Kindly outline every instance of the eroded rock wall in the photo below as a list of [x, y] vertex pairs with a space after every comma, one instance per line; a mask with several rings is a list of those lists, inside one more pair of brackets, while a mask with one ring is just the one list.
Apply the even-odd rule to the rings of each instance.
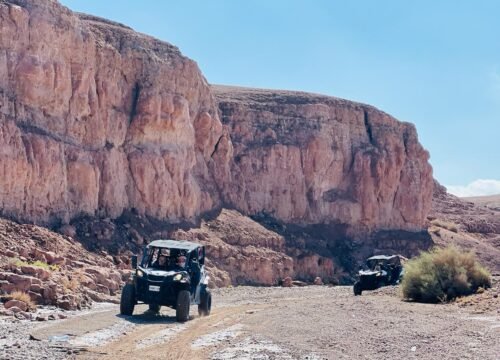
[[[204, 241], [205, 232], [222, 282], [271, 284], [284, 276], [295, 274], [303, 278], [337, 278], [343, 269], [336, 266], [347, 253], [358, 251], [359, 257], [379, 249], [420, 248], [418, 239], [408, 238], [408, 245], [393, 245], [395, 240], [384, 235], [391, 231], [417, 232], [425, 228], [432, 195], [432, 170], [428, 162], [428, 154], [419, 143], [414, 125], [401, 122], [370, 106], [330, 97], [306, 93], [209, 86], [195, 62], [183, 56], [175, 46], [135, 32], [126, 26], [88, 15], [76, 14], [52, 0], [0, 0], [0, 215], [68, 230], [93, 248], [104, 247], [120, 248], [118, 242], [151, 240], [141, 230], [144, 224], [140, 221], [137, 228], [123, 222], [129, 213], [171, 230], [173, 224], [199, 223], [204, 214], [217, 214], [224, 208], [237, 209], [242, 215], [223, 212], [220, 224], [231, 223], [231, 227], [213, 231], [201, 228], [176, 235]], [[240, 227], [245, 228], [245, 215], [282, 227], [278, 233], [257, 230], [257, 238], [224, 237], [224, 231], [235, 235]], [[348, 270], [354, 261], [348, 260], [342, 267]], [[253, 277], [256, 268], [266, 269]], [[269, 246], [267, 238], [277, 240]], [[73, 221], [73, 225], [58, 227]]]
[[429, 155], [418, 142], [416, 130], [412, 124], [400, 122], [388, 115], [370, 106], [330, 97], [297, 92], [250, 89], [220, 86], [212, 86], [219, 104], [223, 123], [229, 130], [234, 148], [234, 161], [231, 168], [232, 182], [223, 189], [228, 202], [246, 214], [265, 213], [286, 223], [303, 224], [332, 223], [347, 224], [349, 235], [365, 234], [382, 229], [395, 229], [415, 231], [423, 228], [427, 214], [430, 209], [432, 194], [432, 169], [428, 162]]
[[134, 208], [143, 214], [170, 221], [191, 220], [220, 204], [213, 177], [221, 179], [227, 175], [231, 145], [222, 128], [210, 90], [196, 63], [182, 55], [176, 47], [133, 31], [122, 25], [85, 15], [78, 16], [54, 1], [0, 1], [0, 207], [5, 214], [42, 224], [65, 222], [82, 214], [117, 217], [126, 209]]

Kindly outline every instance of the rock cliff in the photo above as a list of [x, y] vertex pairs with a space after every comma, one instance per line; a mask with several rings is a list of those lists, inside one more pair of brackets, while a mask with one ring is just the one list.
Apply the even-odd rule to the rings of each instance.
[[349, 225], [349, 235], [366, 234], [378, 229], [394, 229], [414, 231], [422, 228], [431, 205], [432, 191], [432, 170], [428, 162], [429, 155], [418, 142], [416, 131], [412, 124], [400, 122], [373, 107], [327, 96], [287, 91], [261, 90], [219, 86], [213, 86], [213, 90], [218, 101], [223, 123], [228, 128], [234, 148], [234, 160], [231, 164], [232, 182], [224, 187], [224, 195], [228, 202], [247, 214], [265, 213], [284, 222], [298, 224], [337, 223]]
[[135, 32], [125, 26], [85, 15], [78, 16], [54, 1], [0, 1], [0, 165], [0, 206], [4, 214], [42, 224], [64, 223], [81, 214], [116, 217], [126, 209], [134, 208], [143, 214], [172, 221], [191, 220], [219, 205], [220, 201], [214, 186], [215, 178], [225, 177], [231, 148], [228, 137], [224, 134], [208, 84], [193, 61], [183, 56], [176, 47]]
[[[412, 236], [401, 243], [371, 235], [389, 231], [419, 232], [426, 227], [426, 217], [431, 205], [433, 182], [427, 152], [419, 145], [414, 125], [401, 122], [373, 107], [327, 96], [294, 92], [249, 89], [208, 85], [195, 62], [183, 56], [175, 46], [138, 33], [123, 25], [88, 15], [74, 13], [55, 1], [0, 0], [0, 214], [19, 220], [55, 227], [71, 223], [68, 232], [96, 246], [96, 241], [143, 241], [158, 233], [158, 227], [148, 233], [123, 223], [124, 214], [136, 214], [140, 222], [168, 224], [199, 224], [205, 215], [218, 213], [225, 208], [237, 209], [243, 216], [222, 212], [222, 220], [245, 224], [244, 216], [250, 216], [270, 229], [279, 228], [275, 244], [262, 250], [285, 265], [271, 270], [263, 282], [268, 283], [292, 270], [288, 255], [293, 259], [295, 273], [312, 278], [316, 272], [330, 277], [336, 270], [332, 259], [361, 244], [372, 253], [377, 248], [403, 250], [412, 242], [412, 252], [421, 246]], [[255, 265], [252, 256], [261, 256], [260, 251], [248, 250], [248, 244], [233, 244], [217, 231], [207, 237], [220, 244], [220, 258], [213, 259], [222, 272], [232, 267], [224, 258], [244, 249], [249, 254], [238, 270], [242, 275]], [[198, 236], [196, 231], [177, 234], [190, 238]], [[261, 236], [255, 245], [261, 244], [267, 233], [256, 229]], [[88, 224], [98, 224], [98, 231]]]

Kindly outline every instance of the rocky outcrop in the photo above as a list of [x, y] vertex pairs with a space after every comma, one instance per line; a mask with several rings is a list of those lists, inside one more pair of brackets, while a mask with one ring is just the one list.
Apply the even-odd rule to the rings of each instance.
[[188, 230], [177, 230], [171, 234], [172, 238], [194, 241], [206, 245], [208, 265], [211, 269], [216, 268], [217, 270], [211, 270], [216, 286], [224, 286], [232, 284], [253, 284], [276, 285], [280, 279], [294, 274], [294, 260], [286, 254], [285, 239], [281, 236], [265, 228], [254, 221], [233, 210], [223, 210], [216, 218], [210, 221], [203, 221], [200, 228]]
[[216, 180], [226, 177], [231, 146], [227, 135], [223, 131], [208, 84], [193, 61], [183, 56], [176, 47], [133, 31], [125, 26], [86, 15], [78, 16], [54, 1], [14, 0], [0, 2], [0, 148], [0, 207], [5, 215], [42, 224], [66, 223], [77, 215], [118, 217], [125, 209], [135, 208], [143, 214], [170, 221], [191, 220], [219, 205], [220, 201], [214, 185]]
[[500, 263], [498, 260], [500, 257], [500, 211], [492, 207], [487, 206], [490, 202], [488, 198], [483, 198], [473, 199], [476, 203], [463, 198], [459, 198], [447, 192], [446, 188], [435, 181], [433, 198], [432, 209], [428, 217], [431, 225], [429, 229], [433, 241], [436, 245], [441, 246], [454, 245], [466, 250], [473, 251], [477, 256], [482, 264], [488, 268], [494, 275], [500, 275]]
[[68, 237], [57, 234], [39, 226], [31, 225], [22, 225], [0, 218], [0, 298], [8, 302], [12, 293], [21, 293], [37, 305], [54, 305], [67, 310], [78, 309], [88, 306], [94, 301], [117, 301], [115, 296], [130, 273], [129, 257], [111, 257], [105, 253], [95, 254], [84, 249], [81, 244]]
[[223, 188], [227, 201], [246, 214], [265, 213], [284, 222], [298, 224], [337, 223], [348, 225], [348, 234], [352, 236], [369, 233], [379, 229], [396, 229], [413, 231], [422, 229], [431, 204], [432, 192], [432, 170], [428, 162], [429, 155], [418, 142], [416, 131], [413, 125], [400, 122], [373, 107], [335, 98], [298, 92], [263, 90], [215, 86], [213, 90], [219, 103], [223, 124], [228, 127], [234, 147], [234, 161], [231, 168], [232, 182]]
[[439, 219], [453, 223], [459, 226], [459, 229], [470, 233], [485, 234], [500, 234], [500, 209], [497, 209], [493, 206], [491, 207], [481, 203], [481, 197], [476, 203], [463, 198], [459, 198], [453, 195], [448, 193], [446, 188], [435, 181], [434, 186], [432, 208], [429, 214], [430, 220]]

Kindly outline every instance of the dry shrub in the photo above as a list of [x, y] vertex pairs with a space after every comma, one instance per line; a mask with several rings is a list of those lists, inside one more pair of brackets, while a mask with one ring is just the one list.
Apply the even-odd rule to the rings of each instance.
[[19, 291], [15, 291], [5, 296], [9, 300], [16, 300], [21, 301], [27, 304], [28, 305], [28, 309], [32, 310], [36, 309], [36, 305], [28, 294], [24, 292]]
[[428, 252], [423, 252], [422, 254], [406, 263], [404, 277], [401, 285], [404, 298], [416, 301], [434, 303], [447, 301], [459, 296], [468, 295], [477, 291], [479, 287], [486, 288], [491, 287], [491, 281], [489, 272], [479, 264], [473, 253], [469, 252], [464, 252], [453, 246], [443, 248], [436, 248]]
[[453, 232], [457, 233], [458, 231], [458, 226], [455, 224], [451, 222], [444, 221], [439, 219], [435, 219], [431, 221], [431, 224], [437, 227], [446, 229]]
[[440, 234], [441, 228], [440, 228], [436, 226], [431, 226], [428, 230], [429, 233], [433, 233], [439, 236], [440, 236]]
[[61, 283], [64, 289], [67, 291], [75, 292], [80, 286], [80, 281], [77, 276], [71, 276], [67, 277], [62, 277], [61, 279]]

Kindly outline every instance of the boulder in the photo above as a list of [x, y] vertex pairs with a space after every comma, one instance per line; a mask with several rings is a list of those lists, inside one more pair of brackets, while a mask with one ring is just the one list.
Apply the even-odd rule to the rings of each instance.
[[283, 286], [284, 287], [292, 287], [293, 285], [293, 281], [291, 277], [287, 277], [283, 279], [282, 287]]
[[25, 302], [18, 300], [12, 299], [5, 303], [4, 306], [5, 308], [15, 312], [12, 308], [16, 307], [22, 311], [27, 311], [28, 309], [28, 304], [25, 303]]
[[37, 304], [44, 304], [45, 301], [44, 300], [43, 296], [38, 292], [28, 291], [28, 295], [30, 296], [31, 300]]
[[30, 313], [21, 311], [15, 314], [16, 318], [22, 320], [32, 320], [32, 314]]
[[45, 269], [40, 267], [27, 265], [20, 266], [22, 274], [31, 275], [41, 280], [45, 280], [49, 279], [51, 275], [51, 271]]
[[16, 314], [22, 312], [23, 312], [23, 310], [16, 306], [13, 306], [8, 309], [9, 310], [13, 313]]

